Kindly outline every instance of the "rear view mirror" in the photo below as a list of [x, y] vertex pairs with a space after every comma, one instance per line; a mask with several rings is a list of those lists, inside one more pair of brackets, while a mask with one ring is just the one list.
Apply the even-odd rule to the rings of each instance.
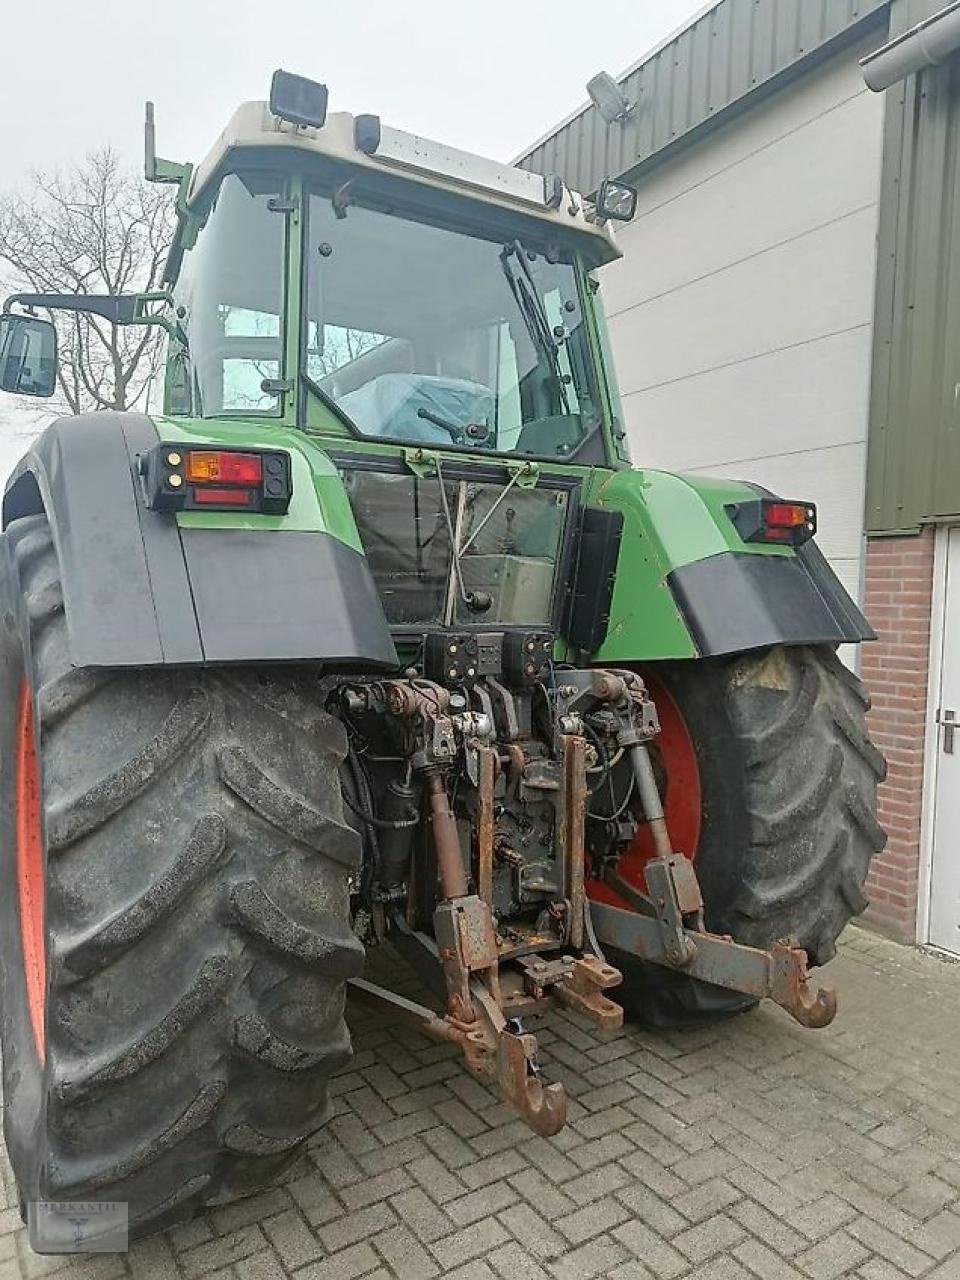
[[0, 317], [0, 390], [26, 396], [47, 397], [53, 395], [56, 388], [57, 356], [57, 333], [52, 322], [38, 317], [4, 312]]

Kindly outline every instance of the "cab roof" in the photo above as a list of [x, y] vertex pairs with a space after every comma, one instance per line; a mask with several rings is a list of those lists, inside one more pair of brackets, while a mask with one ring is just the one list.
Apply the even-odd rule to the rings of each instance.
[[436, 190], [468, 197], [503, 210], [513, 210], [559, 231], [565, 240], [573, 235], [591, 266], [599, 266], [622, 256], [609, 227], [588, 219], [591, 209], [579, 194], [566, 188], [558, 178], [532, 173], [381, 124], [377, 117], [330, 113], [321, 127], [293, 125], [273, 115], [267, 102], [251, 101], [238, 108], [204, 160], [192, 172], [186, 197], [188, 207], [200, 204], [221, 173], [235, 164], [234, 153], [278, 148], [311, 156], [328, 158], [374, 173], [387, 173]]

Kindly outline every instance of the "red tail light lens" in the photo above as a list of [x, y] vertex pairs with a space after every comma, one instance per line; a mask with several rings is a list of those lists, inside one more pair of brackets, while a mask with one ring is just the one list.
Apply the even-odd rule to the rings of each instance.
[[250, 507], [254, 496], [252, 491], [234, 488], [230, 489], [209, 487], [193, 489], [192, 497], [194, 502], [201, 505], [217, 506]]
[[765, 508], [765, 522], [768, 528], [792, 529], [801, 527], [814, 517], [815, 513], [809, 504], [801, 503], [772, 502]]
[[228, 451], [190, 450], [186, 456], [187, 479], [194, 484], [246, 485], [260, 486], [263, 476], [263, 464], [261, 455], [257, 454]]

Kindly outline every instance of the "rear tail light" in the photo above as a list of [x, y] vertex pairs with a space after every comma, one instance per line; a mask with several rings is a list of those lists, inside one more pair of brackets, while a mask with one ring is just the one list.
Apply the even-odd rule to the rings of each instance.
[[189, 481], [197, 484], [214, 483], [259, 486], [263, 478], [263, 461], [260, 455], [247, 452], [192, 450], [186, 453], [186, 476]]
[[148, 507], [157, 510], [242, 510], [261, 514], [282, 515], [288, 510], [292, 494], [291, 458], [286, 451], [257, 449], [227, 450], [208, 445], [196, 447], [173, 444], [161, 444], [139, 459], [139, 468]]
[[210, 487], [194, 489], [192, 496], [195, 503], [204, 506], [225, 506], [248, 507], [252, 504], [253, 492], [247, 489], [231, 489]]
[[815, 535], [817, 525], [817, 515], [815, 503], [770, 497], [730, 505], [726, 508], [743, 541], [799, 546]]

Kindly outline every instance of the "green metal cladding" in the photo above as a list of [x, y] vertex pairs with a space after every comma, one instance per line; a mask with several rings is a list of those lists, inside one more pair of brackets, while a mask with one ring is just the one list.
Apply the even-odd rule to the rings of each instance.
[[[872, 533], [914, 532], [925, 522], [955, 519], [960, 513], [960, 55], [887, 90], [886, 118], [878, 256], [878, 277], [865, 528]], [[943, 7], [940, 0], [895, 0], [891, 10], [891, 35], [896, 35]]]

